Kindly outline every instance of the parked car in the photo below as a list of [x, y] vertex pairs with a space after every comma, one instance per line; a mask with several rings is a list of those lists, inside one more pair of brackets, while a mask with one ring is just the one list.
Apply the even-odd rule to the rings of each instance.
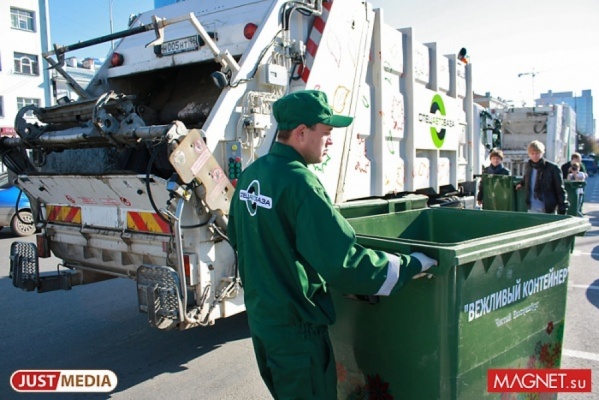
[[598, 171], [598, 167], [596, 161], [590, 158], [583, 158], [582, 161], [586, 169], [588, 175], [591, 176], [595, 175]]
[[[7, 173], [0, 173], [0, 228], [8, 225], [13, 233], [18, 236], [25, 236], [33, 234], [36, 230], [29, 200], [25, 193], [22, 193], [19, 187], [13, 185], [9, 180]], [[19, 202], [18, 211], [15, 207], [17, 203], [17, 198]]]

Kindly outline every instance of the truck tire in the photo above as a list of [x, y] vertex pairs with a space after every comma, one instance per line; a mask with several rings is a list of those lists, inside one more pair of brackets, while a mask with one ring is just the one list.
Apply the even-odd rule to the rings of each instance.
[[28, 211], [21, 211], [16, 214], [13, 217], [10, 224], [11, 230], [15, 235], [20, 237], [25, 236], [32, 235], [36, 230], [36, 226], [35, 226], [32, 213]]

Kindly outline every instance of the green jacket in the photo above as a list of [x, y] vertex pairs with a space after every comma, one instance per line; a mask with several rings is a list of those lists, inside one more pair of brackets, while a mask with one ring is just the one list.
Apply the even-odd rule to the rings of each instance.
[[245, 295], [245, 304], [249, 318], [266, 325], [296, 325], [304, 323], [326, 325], [336, 321], [329, 286], [345, 293], [368, 295], [392, 293], [422, 270], [419, 260], [403, 255], [397, 256], [365, 248], [357, 244], [354, 230], [335, 208], [317, 176], [309, 170], [302, 156], [289, 146], [275, 141], [269, 154], [257, 159], [241, 175], [231, 204], [228, 227], [228, 237], [238, 253], [239, 269]]

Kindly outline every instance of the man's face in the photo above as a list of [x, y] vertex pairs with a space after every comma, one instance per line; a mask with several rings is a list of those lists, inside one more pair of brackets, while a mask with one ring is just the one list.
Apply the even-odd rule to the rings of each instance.
[[571, 162], [574, 163], [574, 162], [579, 163], [581, 162], [581, 159], [577, 156], [572, 156], [571, 158]]
[[495, 167], [497, 167], [500, 163], [501, 165], [502, 159], [500, 157], [496, 156], [492, 156], [490, 160], [491, 160], [491, 164]]
[[530, 158], [533, 162], [537, 162], [542, 158], [543, 154], [543, 153], [537, 150], [531, 150], [533, 149], [527, 151]]
[[333, 143], [331, 138], [331, 134], [333, 127], [319, 123], [311, 128], [306, 128], [304, 135], [303, 157], [308, 164], [317, 164], [322, 162], [327, 154], [329, 145], [330, 147]]

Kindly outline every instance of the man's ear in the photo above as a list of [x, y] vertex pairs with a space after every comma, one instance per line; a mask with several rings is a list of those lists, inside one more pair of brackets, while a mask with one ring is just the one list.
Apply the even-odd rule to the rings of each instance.
[[295, 134], [297, 139], [299, 142], [303, 142], [305, 135], [306, 132], [308, 128], [305, 124], [301, 124], [295, 128], [293, 133]]

